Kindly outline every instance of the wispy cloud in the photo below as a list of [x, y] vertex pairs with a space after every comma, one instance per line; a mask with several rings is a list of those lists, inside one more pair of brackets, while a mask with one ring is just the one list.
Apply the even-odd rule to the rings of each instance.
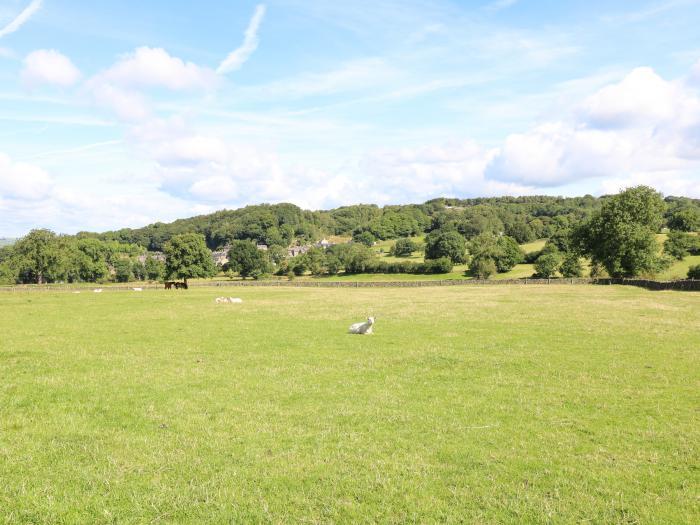
[[217, 70], [217, 73], [224, 74], [237, 70], [245, 63], [257, 48], [259, 43], [258, 32], [266, 11], [265, 4], [261, 4], [256, 7], [255, 12], [246, 30], [243, 44], [238, 48], [233, 51], [222, 61]]
[[0, 38], [1, 38], [16, 31], [32, 17], [42, 6], [42, 0], [33, 0], [16, 18], [3, 28], [0, 31]]

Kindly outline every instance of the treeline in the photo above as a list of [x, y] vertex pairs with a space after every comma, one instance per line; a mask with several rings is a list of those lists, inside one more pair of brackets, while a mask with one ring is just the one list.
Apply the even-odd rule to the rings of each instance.
[[293, 204], [257, 205], [234, 210], [228, 210], [167, 223], [157, 223], [138, 229], [124, 229], [97, 234], [84, 232], [80, 235], [112, 241], [139, 245], [151, 251], [161, 251], [168, 240], [181, 233], [198, 233], [204, 236], [207, 246], [213, 250], [230, 244], [235, 240], [248, 240], [267, 245], [286, 247], [295, 243], [302, 244], [328, 235], [349, 236], [369, 235], [374, 240], [394, 239], [424, 234], [449, 224], [455, 225], [466, 238], [474, 237], [482, 233], [507, 234], [521, 243], [550, 236], [556, 232], [588, 217], [600, 204], [601, 200], [590, 196], [575, 198], [539, 196], [531, 197], [458, 200], [454, 199], [437, 199], [421, 204], [381, 207], [370, 204], [347, 206], [325, 211], [313, 211], [303, 210]]
[[[296, 243], [302, 244], [331, 235], [361, 237], [372, 240], [386, 240], [425, 234], [446, 226], [455, 227], [467, 240], [485, 233], [510, 236], [520, 243], [551, 237], [589, 218], [610, 196], [598, 198], [588, 196], [572, 198], [541, 196], [464, 199], [435, 199], [422, 204], [380, 207], [370, 204], [347, 206], [325, 211], [308, 211], [291, 204], [257, 205], [179, 220], [169, 223], [157, 223], [138, 229], [125, 229], [102, 233], [84, 233], [80, 235], [142, 246], [150, 251], [162, 251], [166, 242], [176, 235], [187, 233], [198, 233], [204, 236], [207, 247], [212, 250], [231, 244], [235, 240], [248, 240], [267, 245], [285, 247]], [[674, 230], [695, 231], [697, 218], [700, 211], [700, 201], [681, 197], [667, 197], [662, 225]]]
[[[393, 206], [357, 205], [326, 211], [305, 211], [292, 204], [258, 205], [134, 229], [102, 233], [82, 232], [75, 236], [56, 235], [46, 230], [35, 230], [12, 246], [0, 248], [0, 283], [67, 282], [202, 277], [215, 274], [209, 250], [232, 245], [226, 270], [253, 277], [274, 273], [281, 275], [331, 275], [339, 273], [449, 273], [456, 264], [468, 264], [468, 273], [479, 278], [510, 271], [519, 262], [532, 262], [539, 277], [582, 275], [586, 260], [592, 274], [615, 277], [652, 276], [664, 270], [675, 260], [700, 252], [697, 236], [690, 233], [700, 230], [700, 200], [662, 196], [651, 188], [640, 186], [612, 196], [567, 198], [539, 196], [468, 199], [436, 199], [420, 205]], [[328, 235], [351, 236], [354, 242], [338, 244], [327, 250], [313, 248], [299, 257], [288, 257], [287, 246], [306, 245]], [[405, 261], [391, 262], [378, 257], [370, 248], [376, 240], [397, 239], [391, 254], [401, 258], [422, 251], [426, 262]], [[518, 245], [540, 238], [549, 239], [542, 252], [525, 255]], [[664, 228], [671, 228], [663, 252], [659, 250], [655, 235]], [[167, 266], [147, 252], [170, 252]], [[408, 237], [424, 235], [424, 242], [419, 247]], [[260, 251], [255, 245], [264, 243], [269, 249]]]
[[164, 263], [147, 254], [144, 248], [136, 244], [107, 241], [89, 237], [58, 235], [48, 230], [34, 230], [12, 245], [0, 247], [0, 283], [5, 284], [25, 283], [86, 282], [127, 282], [131, 280], [161, 280], [165, 270]]

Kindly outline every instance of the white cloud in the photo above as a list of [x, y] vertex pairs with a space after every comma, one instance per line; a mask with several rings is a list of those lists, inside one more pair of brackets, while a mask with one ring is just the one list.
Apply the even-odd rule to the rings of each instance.
[[635, 69], [630, 73], [619, 83], [605, 87], [585, 101], [581, 109], [583, 118], [595, 127], [608, 128], [620, 128], [634, 126], [650, 122], [665, 121], [676, 117], [678, 106], [677, 96], [680, 95], [678, 87], [660, 77], [649, 67]]
[[171, 56], [168, 52], [161, 48], [139, 47], [132, 53], [123, 56], [112, 66], [107, 70], [99, 75], [101, 81], [127, 88], [140, 87], [162, 87], [172, 90], [209, 89], [217, 84], [215, 72], [208, 68], [199, 66], [191, 62], [186, 62], [179, 58]]
[[555, 187], [589, 178], [605, 178], [609, 180], [628, 177], [644, 180], [655, 176], [680, 179], [697, 177], [697, 171], [700, 167], [700, 95], [679, 80], [666, 81], [649, 68], [637, 68], [619, 82], [605, 87], [583, 101], [571, 121], [561, 121], [540, 125], [525, 133], [510, 135], [487, 169], [487, 177], [496, 180], [523, 183], [541, 187]]
[[51, 190], [52, 186], [52, 180], [48, 173], [38, 166], [22, 162], [13, 162], [11, 158], [6, 154], [0, 153], [0, 198], [5, 199], [16, 199], [29, 201], [33, 201], [41, 199], [47, 196]]
[[250, 57], [255, 51], [259, 44], [258, 32], [266, 11], [266, 6], [262, 4], [257, 6], [253, 16], [250, 21], [245, 33], [243, 45], [233, 51], [222, 61], [217, 70], [217, 74], [225, 74], [239, 69]]
[[218, 86], [217, 74], [212, 70], [170, 55], [162, 48], [139, 47], [134, 52], [122, 56], [113, 66], [91, 78], [85, 85], [87, 91], [97, 104], [113, 111], [120, 119], [131, 122], [148, 120], [152, 113], [151, 106], [144, 93], [145, 88], [163, 88], [174, 91], [208, 90]]
[[114, 112], [121, 119], [127, 121], [141, 121], [148, 118], [151, 114], [150, 107], [143, 95], [137, 91], [130, 90], [115, 86], [110, 83], [94, 80], [88, 83], [88, 90], [97, 104], [107, 108]]
[[30, 19], [42, 6], [42, 0], [33, 0], [18, 16], [2, 29], [0, 29], [0, 38], [1, 38], [16, 31]]
[[80, 72], [71, 61], [68, 57], [55, 50], [38, 50], [29, 54], [24, 61], [24, 67], [21, 73], [22, 82], [27, 86], [31, 88], [43, 84], [55, 85], [62, 87], [69, 87], [77, 83], [81, 76]]

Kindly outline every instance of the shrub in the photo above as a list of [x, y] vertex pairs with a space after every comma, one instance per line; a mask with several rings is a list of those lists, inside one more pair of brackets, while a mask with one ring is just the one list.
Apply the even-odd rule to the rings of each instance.
[[371, 232], [367, 231], [362, 231], [364, 232], [356, 233], [353, 237], [353, 241], [356, 243], [362, 244], [368, 247], [373, 246], [376, 240], [376, 238]]
[[492, 275], [497, 272], [496, 265], [492, 258], [486, 257], [480, 257], [474, 260], [473, 260], [469, 270], [471, 274], [475, 277], [479, 279], [488, 279]]
[[578, 255], [573, 253], [567, 253], [562, 262], [559, 270], [562, 276], [569, 278], [578, 277], [582, 277], [583, 273], [583, 267], [581, 263], [580, 259]]
[[419, 248], [418, 244], [408, 238], [402, 238], [398, 239], [391, 249], [390, 254], [399, 257], [408, 257], [414, 252], [418, 250]]
[[555, 252], [549, 252], [551, 253], [546, 253], [540, 256], [535, 263], [535, 267], [536, 273], [539, 278], [550, 278], [555, 275], [561, 262], [561, 257], [559, 253]]
[[688, 270], [687, 277], [690, 279], [700, 279], [700, 264], [697, 265], [691, 266], [690, 266]]
[[451, 260], [446, 257], [436, 259], [428, 260], [427, 259], [423, 265], [423, 273], [430, 274], [441, 274], [450, 273], [453, 269], [453, 264]]

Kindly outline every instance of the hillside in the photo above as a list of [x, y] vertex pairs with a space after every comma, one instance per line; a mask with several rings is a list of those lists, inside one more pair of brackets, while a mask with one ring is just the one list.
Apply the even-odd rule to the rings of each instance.
[[[223, 246], [237, 239], [247, 239], [266, 244], [284, 246], [311, 241], [334, 235], [347, 236], [368, 231], [378, 240], [384, 240], [421, 235], [431, 230], [448, 224], [454, 226], [468, 239], [482, 233], [505, 233], [522, 244], [549, 237], [587, 218], [607, 197], [585, 196], [581, 197], [526, 196], [462, 199], [448, 198], [434, 199], [421, 204], [389, 205], [382, 207], [372, 204], [361, 204], [320, 211], [304, 210], [293, 204], [259, 204], [233, 210], [221, 210], [214, 213], [182, 219], [169, 223], [158, 222], [141, 228], [131, 229], [127, 228], [100, 233], [83, 232], [78, 235], [136, 244], [152, 251], [158, 251], [174, 235], [189, 232], [200, 233], [205, 236], [208, 247], [213, 250]], [[697, 208], [700, 212], [700, 200], [681, 197], [666, 197], [667, 210], [666, 215], [667, 222], [678, 209]]]

